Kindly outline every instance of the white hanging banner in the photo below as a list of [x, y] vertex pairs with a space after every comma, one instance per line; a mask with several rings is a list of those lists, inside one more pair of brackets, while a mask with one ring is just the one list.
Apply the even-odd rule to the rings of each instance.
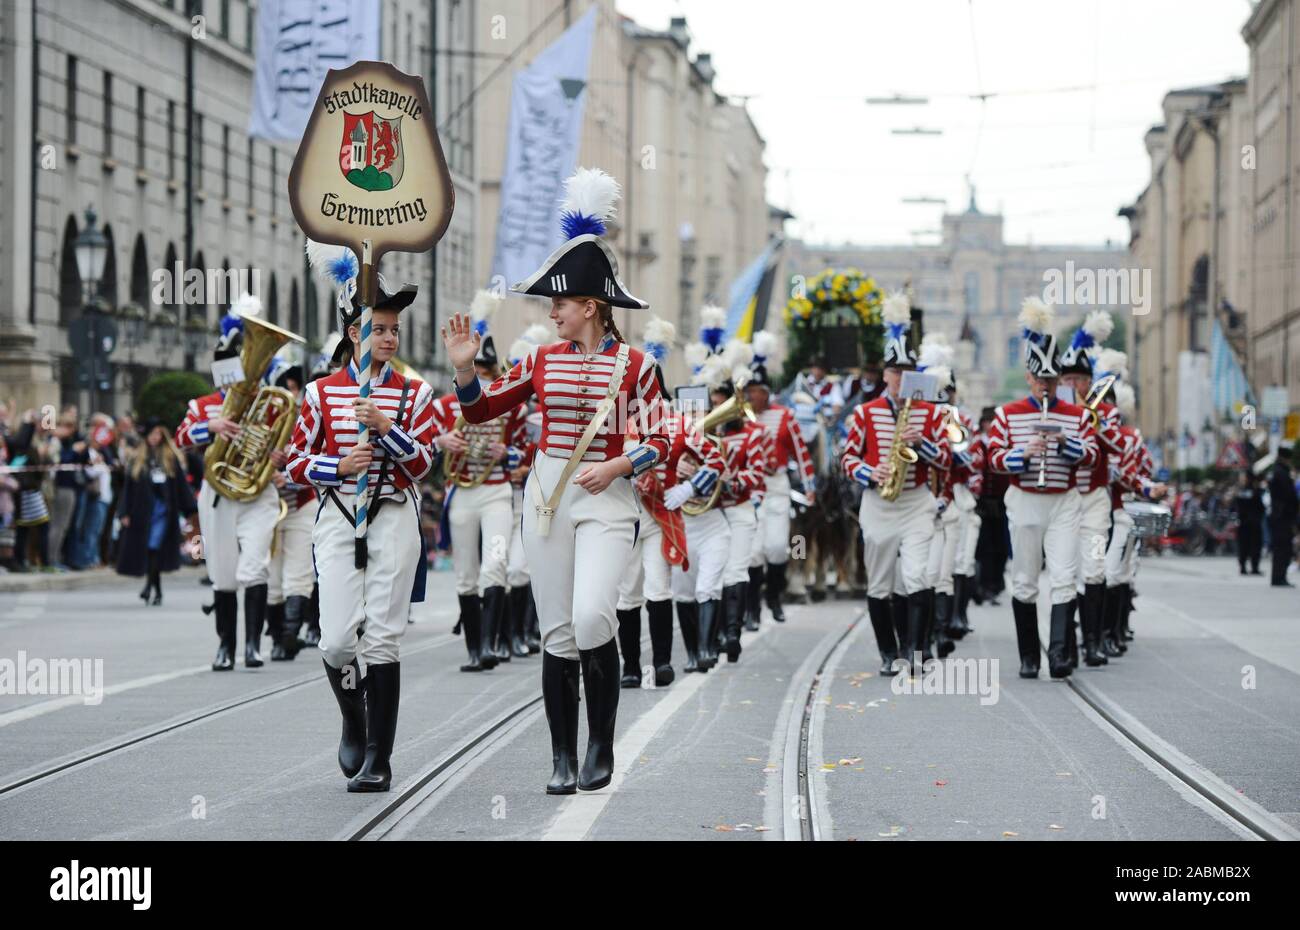
[[507, 287], [533, 274], [563, 239], [559, 221], [564, 182], [576, 169], [585, 106], [589, 64], [598, 8], [594, 6], [513, 79], [505, 168], [501, 185], [501, 199], [492, 271]]
[[252, 137], [278, 141], [298, 141], [302, 136], [326, 73], [331, 69], [340, 70], [358, 60], [378, 60], [380, 45], [380, 0], [260, 0], [257, 20], [255, 77], [249, 133]]

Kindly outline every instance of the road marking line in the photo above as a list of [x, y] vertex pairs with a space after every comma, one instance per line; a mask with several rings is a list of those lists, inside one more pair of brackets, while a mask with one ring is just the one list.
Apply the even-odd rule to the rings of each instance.
[[[84, 703], [85, 695], [70, 695], [41, 702], [0, 714], [0, 727], [25, 721], [67, 707]], [[148, 676], [105, 687], [102, 692], [104, 697], [153, 685], [210, 670], [210, 665], [201, 665]]]
[[826, 770], [819, 765], [813, 768], [813, 760], [824, 759], [824, 731], [830, 692], [842, 661], [866, 624], [858, 622], [849, 633], [837, 644], [821, 674], [812, 698], [812, 711], [809, 722], [808, 761], [808, 787], [810, 811], [805, 813], [812, 827], [813, 840], [833, 840], [833, 823], [828, 804], [820, 803], [818, 799], [830, 796]]
[[[619, 789], [626, 776], [636, 765], [645, 748], [675, 713], [714, 676], [710, 673], [693, 673], [666, 689], [671, 693], [642, 716], [615, 742], [615, 772], [609, 786], [597, 792], [580, 792], [564, 799], [556, 818], [540, 839], [547, 841], [583, 839]], [[759, 632], [750, 635], [743, 643], [748, 649], [775, 626], [775, 622], [761, 625]]]

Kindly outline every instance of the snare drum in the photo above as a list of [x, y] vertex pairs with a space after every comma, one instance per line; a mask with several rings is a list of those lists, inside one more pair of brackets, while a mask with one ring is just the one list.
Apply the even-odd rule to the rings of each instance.
[[1172, 512], [1168, 507], [1158, 504], [1141, 501], [1132, 501], [1123, 503], [1123, 508], [1133, 521], [1133, 535], [1140, 539], [1164, 535], [1168, 529], [1172, 520]]

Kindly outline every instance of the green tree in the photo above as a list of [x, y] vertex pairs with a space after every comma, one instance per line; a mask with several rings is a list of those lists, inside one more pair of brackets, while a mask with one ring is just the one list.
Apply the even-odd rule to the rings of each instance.
[[171, 429], [176, 428], [184, 417], [188, 400], [208, 394], [211, 390], [208, 380], [194, 372], [163, 372], [152, 377], [142, 388], [136, 407], [137, 416], [141, 421], [155, 416]]

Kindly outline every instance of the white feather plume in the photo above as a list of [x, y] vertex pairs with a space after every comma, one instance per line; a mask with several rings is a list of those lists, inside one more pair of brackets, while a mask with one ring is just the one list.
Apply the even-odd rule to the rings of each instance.
[[254, 295], [244, 291], [232, 305], [230, 309], [231, 315], [241, 318], [247, 316], [260, 316], [263, 306], [262, 301]]
[[1082, 330], [1093, 338], [1098, 347], [1112, 334], [1114, 327], [1114, 321], [1109, 312], [1104, 310], [1098, 310], [1087, 314], [1082, 326]]
[[1134, 387], [1124, 382], [1117, 382], [1114, 387], [1116, 405], [1125, 420], [1132, 420], [1136, 413], [1136, 399]]
[[733, 338], [726, 343], [722, 351], [722, 356], [729, 366], [733, 368], [744, 367], [748, 368], [754, 357], [754, 350], [752, 345], [741, 340]]
[[1128, 375], [1128, 360], [1125, 352], [1110, 348], [1101, 348], [1097, 354], [1096, 361], [1096, 370], [1103, 373], [1115, 373], [1122, 379], [1126, 379]]
[[918, 365], [928, 371], [936, 367], [947, 367], [951, 373], [951, 367], [955, 359], [955, 349], [948, 342], [947, 337], [942, 333], [936, 332], [926, 335], [919, 350]]
[[683, 354], [687, 365], [694, 369], [703, 365], [710, 356], [709, 348], [701, 342], [691, 342], [685, 348]]
[[338, 283], [331, 275], [331, 266], [344, 257], [351, 257], [354, 268], [359, 268], [359, 264], [354, 253], [347, 246], [325, 244], [310, 239], [306, 241], [305, 251], [310, 265], [319, 278], [334, 286]]
[[942, 391], [951, 383], [953, 375], [951, 367], [944, 364], [939, 364], [926, 367], [926, 374], [932, 374], [936, 379], [938, 390]]
[[724, 328], [726, 323], [726, 309], [712, 304], [707, 304], [701, 308], [700, 313], [701, 328], [713, 328], [717, 329]]
[[692, 384], [704, 384], [711, 388], [719, 387], [731, 374], [730, 369], [723, 358], [719, 355], [707, 355], [699, 371], [692, 376]]
[[882, 310], [882, 321], [886, 324], [909, 324], [911, 319], [910, 309], [911, 311], [910, 300], [906, 293], [901, 291], [895, 291], [887, 296], [884, 300]]
[[504, 297], [489, 289], [479, 289], [471, 301], [470, 312], [471, 320], [475, 322], [489, 319], [504, 304]]
[[752, 380], [753, 374], [752, 370], [747, 365], [734, 368], [731, 374], [731, 379], [736, 387], [742, 388]]
[[1052, 307], [1036, 296], [1031, 296], [1024, 299], [1018, 318], [1020, 325], [1024, 328], [1036, 333], [1045, 334], [1051, 331], [1054, 315], [1054, 311]]
[[753, 335], [752, 343], [756, 357], [768, 357], [776, 350], [778, 343], [778, 337], [773, 333], [767, 330], [761, 330]]
[[657, 316], [652, 316], [646, 323], [642, 340], [646, 343], [655, 343], [671, 347], [676, 335], [676, 328], [674, 324]]
[[520, 337], [524, 340], [537, 345], [542, 344], [549, 340], [552, 334], [552, 330], [543, 324], [537, 323], [529, 326]]
[[576, 172], [565, 181], [565, 199], [562, 205], [563, 211], [596, 217], [606, 223], [616, 215], [616, 202], [621, 196], [620, 186], [614, 178], [597, 168], [578, 168]]
[[524, 358], [538, 344], [521, 337], [512, 342], [507, 353], [507, 359], [519, 360]]

